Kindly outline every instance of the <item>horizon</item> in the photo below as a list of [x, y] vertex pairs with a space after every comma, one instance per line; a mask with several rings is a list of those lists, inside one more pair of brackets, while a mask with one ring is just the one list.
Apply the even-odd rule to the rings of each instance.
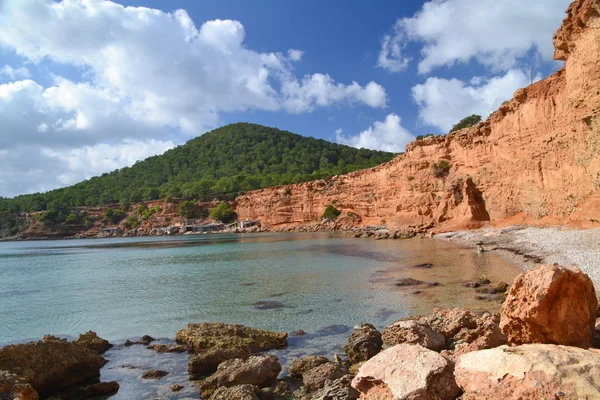
[[62, 188], [159, 154], [217, 128], [243, 121], [355, 147], [399, 153], [420, 134], [446, 134], [451, 126], [467, 115], [478, 114], [485, 119], [519, 88], [529, 85], [531, 70], [536, 81], [551, 74], [564, 64], [553, 60], [552, 36], [562, 23], [569, 1], [502, 2], [464, 0], [389, 2], [373, 7], [354, 1], [340, 5], [305, 2], [293, 5], [236, 1], [222, 4], [175, 1], [166, 5], [157, 1], [25, 1], [7, 0], [0, 2], [0, 112], [4, 123], [0, 143], [0, 198]]

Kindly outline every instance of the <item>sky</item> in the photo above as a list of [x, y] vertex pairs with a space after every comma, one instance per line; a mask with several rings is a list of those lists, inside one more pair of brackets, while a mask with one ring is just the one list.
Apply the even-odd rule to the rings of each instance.
[[298, 0], [204, 0], [127, 0], [0, 0], [0, 197], [7, 197], [64, 187], [163, 152], [218, 127], [235, 122], [251, 122], [361, 148], [400, 152], [418, 135], [447, 133], [451, 126], [467, 115], [478, 114], [485, 118], [519, 89], [560, 69], [563, 64], [553, 60], [552, 37], [564, 17], [570, 0], [430, 0], [330, 1]]

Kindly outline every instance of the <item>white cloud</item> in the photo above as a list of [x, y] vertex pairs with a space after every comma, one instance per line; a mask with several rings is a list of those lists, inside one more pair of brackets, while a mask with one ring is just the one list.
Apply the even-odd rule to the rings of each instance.
[[340, 128], [335, 130], [336, 135], [339, 135], [344, 131]]
[[419, 117], [425, 124], [437, 127], [446, 132], [455, 124], [467, 115], [477, 114], [485, 118], [499, 107], [503, 102], [512, 98], [514, 91], [528, 85], [530, 81], [529, 75], [520, 70], [509, 70], [506, 74], [489, 79], [478, 77], [474, 78], [468, 83], [456, 79], [428, 78], [424, 84], [415, 85], [412, 89], [412, 95], [419, 107]]
[[407, 42], [412, 41], [422, 45], [419, 72], [425, 74], [438, 67], [468, 62], [473, 59], [494, 71], [506, 71], [517, 66], [518, 60], [534, 48], [545, 61], [551, 61], [553, 53], [552, 37], [564, 17], [564, 13], [571, 0], [532, 0], [528, 1], [516, 0], [433, 0], [424, 4], [420, 11], [410, 18], [398, 19], [393, 28], [393, 33], [385, 37], [379, 59], [377, 64], [394, 72], [404, 69], [409, 59], [403, 53], [403, 49]]
[[288, 52], [288, 58], [292, 61], [300, 61], [302, 58], [305, 52], [300, 50], [294, 49], [289, 49]]
[[[115, 153], [119, 147], [126, 152], [133, 151], [132, 143], [146, 143], [147, 148], [155, 152], [162, 151], [166, 146], [203, 133], [219, 124], [221, 114], [256, 109], [274, 111], [309, 112], [319, 107], [360, 104], [371, 107], [384, 107], [386, 103], [385, 89], [373, 81], [363, 86], [355, 81], [348, 85], [337, 82], [327, 74], [306, 75], [301, 80], [294, 76], [290, 61], [299, 61], [303, 54], [300, 50], [290, 49], [287, 57], [280, 53], [263, 53], [252, 50], [244, 43], [246, 32], [241, 22], [229, 20], [207, 21], [198, 28], [183, 9], [170, 13], [142, 7], [126, 7], [110, 1], [96, 0], [55, 2], [50, 0], [0, 0], [0, 47], [13, 51], [30, 63], [43, 65], [55, 74], [54, 67], [68, 66], [69, 77], [55, 76], [53, 84], [41, 86], [39, 79], [31, 80], [26, 69], [6, 66], [0, 71], [13, 82], [0, 85], [0, 151], [29, 151], [32, 143], [48, 150], [40, 159], [59, 167], [54, 174], [70, 178], [52, 181], [52, 175], [43, 176], [46, 188], [53, 188], [71, 180], [76, 167], [72, 157], [77, 157], [97, 173], [131, 159], [122, 155], [113, 162], [95, 162], [92, 150], [108, 144]], [[23, 175], [31, 184], [29, 189], [20, 184], [18, 189], [2, 186], [0, 195], [12, 195], [38, 187], [38, 174], [25, 175], [26, 167], [17, 170], [5, 164], [0, 181], [8, 182], [7, 174]], [[150, 145], [152, 139], [161, 145]], [[78, 176], [88, 176], [83, 170]]]
[[9, 65], [5, 65], [1, 70], [0, 68], [0, 75], [6, 76], [7, 77], [12, 80], [17, 79], [24, 78], [28, 78], [31, 76], [30, 72], [27, 68], [23, 67], [15, 68]]
[[336, 131], [336, 138], [338, 143], [344, 144], [358, 148], [365, 148], [393, 152], [404, 152], [406, 144], [414, 140], [415, 136], [401, 126], [401, 118], [397, 115], [392, 113], [388, 115], [384, 121], [375, 121], [372, 126], [365, 130], [355, 136], [345, 137]]

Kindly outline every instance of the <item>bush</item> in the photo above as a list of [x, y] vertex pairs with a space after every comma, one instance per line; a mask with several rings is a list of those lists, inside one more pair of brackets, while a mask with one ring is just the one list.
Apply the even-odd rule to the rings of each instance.
[[287, 196], [291, 196], [292, 192], [291, 188], [289, 187], [287, 187], [284, 192], [284, 195]]
[[408, 176], [408, 181], [411, 181], [415, 179], [415, 177], [411, 175], [412, 176]]
[[110, 208], [108, 208], [105, 212], [103, 221], [110, 224], [115, 225], [117, 224], [125, 218], [126, 214], [126, 212], [120, 209], [114, 210]]
[[322, 216], [323, 219], [336, 219], [341, 213], [341, 211], [336, 208], [333, 204], [330, 204], [326, 209], [323, 215]]
[[473, 126], [481, 122], [482, 118], [480, 115], [479, 115], [474, 114], [464, 118], [455, 125], [454, 125], [450, 131], [450, 133], [456, 131]]
[[79, 219], [79, 217], [77, 214], [71, 213], [66, 218], [66, 223], [71, 224], [77, 223]]
[[236, 215], [232, 207], [225, 202], [221, 202], [218, 206], [213, 209], [210, 215], [212, 219], [218, 220], [225, 223], [235, 219]]
[[187, 219], [191, 219], [198, 218], [201, 214], [202, 209], [198, 206], [196, 202], [192, 200], [185, 200], [180, 204], [179, 211], [179, 215]]
[[437, 178], [441, 178], [446, 177], [449, 173], [451, 166], [451, 164], [446, 160], [441, 160], [437, 163], [434, 163], [432, 167], [432, 175]]

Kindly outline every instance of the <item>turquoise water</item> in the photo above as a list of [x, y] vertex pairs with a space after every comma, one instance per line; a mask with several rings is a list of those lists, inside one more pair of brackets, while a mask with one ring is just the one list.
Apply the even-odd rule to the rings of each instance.
[[[476, 302], [473, 290], [462, 287], [461, 282], [485, 275], [495, 281], [510, 281], [518, 271], [493, 254], [477, 254], [471, 249], [462, 249], [443, 241], [420, 239], [397, 241], [380, 241], [331, 237], [327, 234], [258, 234], [253, 235], [228, 235], [17, 242], [0, 243], [0, 345], [37, 339], [48, 333], [70, 336], [92, 329], [113, 342], [147, 334], [157, 337], [173, 338], [176, 331], [191, 322], [212, 321], [234, 322], [270, 330], [315, 332], [333, 326], [339, 330], [366, 321], [382, 326], [398, 318], [418, 313], [426, 313], [437, 307], [466, 305], [475, 308], [497, 308], [497, 303]], [[441, 286], [421, 289], [420, 295], [413, 294], [416, 288], [398, 288], [393, 283], [401, 277], [411, 277], [428, 282], [438, 281]], [[279, 308], [256, 309], [256, 302], [270, 302]], [[433, 262], [434, 268], [424, 269], [410, 267], [423, 262]]]

